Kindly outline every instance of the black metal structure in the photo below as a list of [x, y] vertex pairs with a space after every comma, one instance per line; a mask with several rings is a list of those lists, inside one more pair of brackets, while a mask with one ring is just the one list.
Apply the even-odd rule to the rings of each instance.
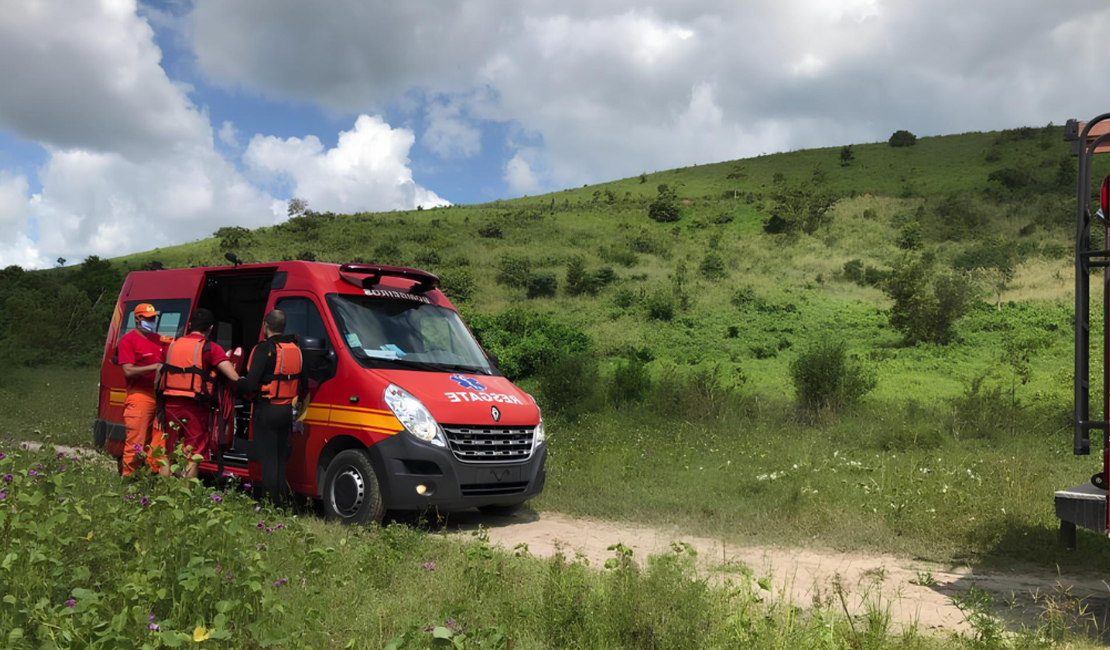
[[1056, 492], [1055, 497], [1057, 515], [1061, 521], [1061, 541], [1070, 549], [1075, 548], [1077, 525], [1106, 535], [1108, 531], [1107, 479], [1110, 468], [1110, 427], [1105, 420], [1090, 420], [1090, 275], [1094, 269], [1103, 269], [1103, 293], [1103, 417], [1110, 413], [1110, 327], [1105, 326], [1110, 322], [1110, 233], [1105, 216], [1101, 211], [1096, 214], [1104, 232], [1100, 238], [1105, 245], [1092, 249], [1091, 225], [1094, 220], [1090, 209], [1091, 179], [1094, 154], [1110, 142], [1110, 133], [1104, 126], [1096, 138], [1091, 134], [1099, 124], [1110, 120], [1110, 113], [1105, 113], [1084, 124], [1070, 119], [1065, 126], [1064, 140], [1072, 143], [1072, 153], [1078, 157], [1075, 269], [1075, 317], [1073, 454], [1090, 455], [1090, 431], [1100, 431], [1103, 444], [1103, 460], [1100, 472], [1095, 474], [1089, 483]]

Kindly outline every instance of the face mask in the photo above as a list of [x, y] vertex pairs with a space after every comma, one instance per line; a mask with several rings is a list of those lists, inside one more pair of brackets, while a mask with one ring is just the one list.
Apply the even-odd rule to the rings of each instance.
[[156, 330], [156, 322], [153, 320], [138, 320], [138, 327], [147, 332], [152, 333]]

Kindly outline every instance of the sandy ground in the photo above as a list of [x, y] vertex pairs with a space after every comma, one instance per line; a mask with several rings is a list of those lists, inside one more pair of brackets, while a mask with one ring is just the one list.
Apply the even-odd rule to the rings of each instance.
[[[739, 546], [712, 539], [630, 524], [574, 518], [560, 514], [525, 511], [510, 517], [493, 517], [475, 512], [451, 514], [448, 527], [463, 536], [483, 527], [492, 541], [510, 550], [523, 543], [534, 556], [550, 556], [560, 552], [570, 560], [578, 556], [588, 559], [591, 566], [600, 567], [614, 554], [607, 547], [619, 542], [634, 550], [634, 558], [642, 563], [648, 555], [671, 552], [671, 542], [683, 541], [697, 549], [700, 569], [713, 580], [741, 580], [746, 571], [755, 579], [770, 577], [770, 598], [786, 598], [803, 609], [821, 603], [860, 617], [871, 604], [888, 610], [895, 624], [915, 626], [920, 630], [963, 632], [970, 630], [961, 611], [954, 604], [951, 596], [967, 591], [973, 584], [995, 596], [995, 612], [1012, 625], [1035, 624], [1047, 608], [1062, 608], [1069, 617], [1083, 607], [1102, 630], [1110, 612], [1110, 586], [1103, 580], [1051, 574], [983, 573], [964, 567], [948, 567], [887, 555], [867, 555], [826, 550]], [[836, 595], [837, 583], [846, 595], [844, 605]]]

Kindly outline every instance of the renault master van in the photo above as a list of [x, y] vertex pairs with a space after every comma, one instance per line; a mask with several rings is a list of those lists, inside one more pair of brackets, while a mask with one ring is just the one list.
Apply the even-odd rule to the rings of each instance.
[[[248, 350], [262, 338], [262, 321], [268, 310], [281, 309], [287, 314], [286, 333], [297, 334], [309, 380], [310, 398], [302, 433], [294, 433], [286, 477], [293, 491], [322, 500], [326, 514], [352, 524], [380, 520], [387, 510], [451, 510], [476, 507], [488, 512], [508, 512], [541, 492], [545, 479], [546, 444], [541, 412], [533, 399], [500, 374], [494, 358], [482, 349], [440, 288], [437, 276], [417, 269], [359, 264], [291, 262], [132, 272], [126, 278], [108, 332], [101, 369], [94, 443], [119, 458], [125, 438], [122, 411], [125, 394], [124, 374], [113, 358], [120, 338], [135, 326], [133, 312], [138, 303], [151, 303], [158, 311], [157, 333], [170, 337], [184, 336], [191, 311], [204, 306], [218, 317], [211, 338], [227, 350]], [[201, 463], [202, 473], [227, 472], [251, 481], [260, 481], [260, 469], [252, 454], [249, 404], [238, 403], [226, 431], [218, 432], [220, 458]]]

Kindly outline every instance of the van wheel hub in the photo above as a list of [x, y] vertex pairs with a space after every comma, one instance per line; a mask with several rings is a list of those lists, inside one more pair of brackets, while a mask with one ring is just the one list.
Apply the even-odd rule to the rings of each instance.
[[366, 484], [362, 475], [355, 468], [347, 467], [335, 478], [331, 496], [331, 504], [335, 512], [344, 517], [354, 516], [360, 509], [364, 501], [366, 493]]

